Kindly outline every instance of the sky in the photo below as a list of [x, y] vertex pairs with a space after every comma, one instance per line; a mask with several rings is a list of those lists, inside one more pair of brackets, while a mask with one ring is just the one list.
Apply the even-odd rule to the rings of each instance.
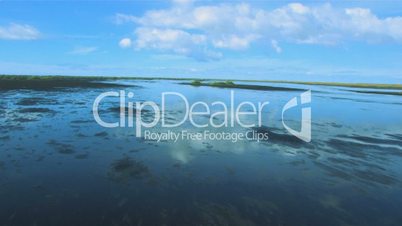
[[0, 74], [59, 75], [85, 75], [159, 77], [281, 80], [349, 82], [402, 83], [402, 1], [385, 0], [335, 1], [286, 1], [258, 0], [252, 1], [150, 0], [117, 0], [113, 1], [103, 0], [0, 0]]

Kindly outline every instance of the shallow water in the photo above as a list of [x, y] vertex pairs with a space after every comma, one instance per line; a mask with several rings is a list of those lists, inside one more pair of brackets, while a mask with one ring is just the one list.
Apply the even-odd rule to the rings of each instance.
[[[402, 219], [399, 208], [402, 203], [402, 102], [400, 96], [356, 93], [337, 87], [331, 87], [284, 84], [283, 86], [312, 90], [312, 142], [306, 143], [289, 134], [283, 126], [281, 120], [281, 111], [284, 104], [301, 92], [235, 90], [235, 102], [246, 101], [270, 101], [268, 107], [264, 109], [263, 126], [254, 130], [270, 133], [269, 141], [220, 141], [208, 140], [200, 141], [180, 140], [176, 142], [159, 142], [136, 138], [134, 128], [104, 129], [96, 123], [92, 114], [92, 102], [102, 92], [116, 90], [111, 88], [67, 88], [59, 91], [21, 90], [0, 91], [0, 218], [0, 225], [374, 225], [402, 225]], [[135, 93], [131, 101], [161, 101], [161, 92], [168, 91], [180, 92], [187, 97], [190, 103], [201, 101], [211, 102], [218, 101], [229, 102], [230, 89], [209, 87], [194, 87], [169, 81], [119, 81], [119, 83], [133, 85], [124, 89]], [[101, 115], [105, 121], [116, 121], [119, 116], [117, 99], [109, 98], [102, 104]], [[175, 121], [182, 117], [183, 104], [178, 100], [168, 100], [168, 120]], [[300, 111], [295, 110], [286, 115], [288, 125], [300, 125]], [[238, 126], [233, 128], [209, 129], [213, 131], [243, 131], [250, 130]], [[175, 130], [204, 131], [186, 123]], [[158, 126], [153, 131], [162, 132], [166, 129]], [[146, 112], [142, 117], [152, 119], [152, 115]], [[275, 87], [283, 84], [267, 84]]]

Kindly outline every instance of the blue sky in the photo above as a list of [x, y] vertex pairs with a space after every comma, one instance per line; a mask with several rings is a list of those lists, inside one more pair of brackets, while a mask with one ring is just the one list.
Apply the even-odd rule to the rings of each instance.
[[297, 1], [194, 1], [186, 0], [164, 1], [16, 1], [0, 0], [0, 74], [29, 74], [143, 76], [221, 78], [291, 80], [402, 83], [402, 1]]

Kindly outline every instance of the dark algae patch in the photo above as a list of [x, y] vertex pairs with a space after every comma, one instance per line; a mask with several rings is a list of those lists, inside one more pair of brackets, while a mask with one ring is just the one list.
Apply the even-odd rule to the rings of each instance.
[[71, 154], [75, 153], [74, 148], [72, 145], [64, 143], [62, 143], [58, 141], [52, 139], [47, 142], [47, 144], [54, 148], [58, 153], [63, 154]]
[[281, 133], [275, 128], [264, 126], [260, 126], [262, 127], [256, 127], [252, 129], [257, 133], [266, 134], [268, 134], [268, 138], [267, 142], [269, 143], [276, 144], [285, 145], [294, 148], [309, 147], [313, 146], [310, 144], [305, 142], [290, 134]]
[[386, 135], [392, 138], [402, 141], [402, 134], [389, 134], [387, 133]]
[[353, 139], [359, 141], [372, 144], [378, 144], [393, 145], [397, 145], [401, 147], [402, 147], [402, 139], [395, 137], [395, 139], [380, 138], [374, 137], [364, 136], [353, 134], [355, 135], [339, 135], [338, 137]]
[[350, 91], [359, 93], [374, 94], [393, 95], [402, 96], [402, 91], [376, 91], [360, 90], [348, 90]]
[[82, 153], [84, 154], [79, 154], [75, 155], [75, 159], [81, 159], [79, 160], [86, 159], [87, 159], [89, 155], [88, 153]]
[[54, 114], [55, 112], [55, 111], [48, 108], [31, 107], [27, 108], [23, 108], [18, 110], [19, 113], [49, 113]]
[[9, 140], [10, 138], [10, 136], [8, 135], [3, 135], [5, 136], [0, 136], [0, 140], [5, 141], [5, 140]]
[[104, 137], [108, 136], [108, 133], [104, 131], [103, 132], [99, 132], [94, 135], [97, 137]]
[[57, 104], [57, 101], [53, 99], [49, 99], [40, 97], [32, 97], [28, 98], [23, 98], [19, 99], [16, 105], [27, 106], [44, 105], [52, 105]]
[[131, 179], [141, 179], [147, 176], [151, 176], [148, 168], [143, 162], [139, 161], [137, 161], [127, 156], [126, 156], [121, 159], [119, 159], [115, 161], [111, 164], [110, 170], [108, 176], [113, 180], [120, 182], [127, 182]]
[[224, 205], [213, 203], [207, 203], [205, 204], [201, 204], [197, 205], [200, 215], [200, 221], [206, 225], [222, 225], [245, 226], [253, 226], [257, 225], [250, 219], [247, 219], [247, 217], [243, 216], [239, 210], [235, 206], [229, 205]]

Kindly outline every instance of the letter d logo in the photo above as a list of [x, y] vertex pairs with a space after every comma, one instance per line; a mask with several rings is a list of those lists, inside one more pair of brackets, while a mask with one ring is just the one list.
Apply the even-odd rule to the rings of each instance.
[[[302, 140], [306, 142], [310, 142], [311, 140], [311, 107], [303, 107], [302, 110], [301, 130], [300, 132], [292, 129], [285, 124], [284, 119], [284, 112], [291, 108], [295, 107], [298, 105], [297, 101], [297, 97], [293, 97], [290, 101], [286, 103], [282, 110], [282, 123], [285, 128], [293, 135]], [[306, 104], [311, 103], [311, 90], [305, 92], [300, 95], [300, 104], [302, 105]]]

